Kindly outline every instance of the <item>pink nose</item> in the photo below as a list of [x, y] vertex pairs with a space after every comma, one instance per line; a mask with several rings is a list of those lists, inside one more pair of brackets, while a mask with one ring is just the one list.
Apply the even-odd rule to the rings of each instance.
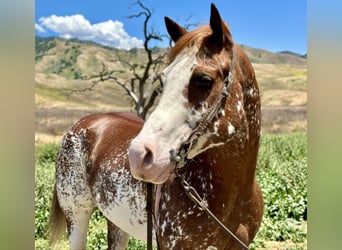
[[128, 156], [132, 175], [137, 179], [144, 180], [148, 180], [150, 177], [154, 159], [154, 147], [150, 144], [144, 143], [146, 144], [134, 143], [129, 147]]
[[168, 149], [167, 145], [161, 143], [158, 137], [154, 136], [144, 137], [139, 137], [139, 136], [133, 140], [128, 150], [128, 157], [130, 165], [131, 173], [134, 178], [147, 182], [151, 182], [155, 184], [160, 184], [166, 182], [172, 174], [174, 169], [175, 163], [170, 161], [169, 149]]

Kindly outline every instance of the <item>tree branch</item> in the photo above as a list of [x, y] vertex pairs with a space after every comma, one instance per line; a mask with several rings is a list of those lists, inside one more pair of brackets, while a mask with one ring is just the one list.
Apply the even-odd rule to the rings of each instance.
[[[102, 62], [102, 69], [98, 75], [88, 79], [92, 79], [98, 77], [98, 81], [93, 82], [93, 85], [88, 89], [93, 89], [99, 81], [105, 81], [110, 80], [114, 82], [119, 86], [124, 89], [131, 98], [134, 104], [137, 115], [144, 119], [145, 119], [148, 112], [153, 106], [157, 97], [161, 91], [162, 87], [160, 79], [160, 72], [166, 58], [167, 52], [159, 52], [158, 54], [154, 54], [150, 45], [152, 41], [161, 41], [168, 36], [160, 34], [152, 28], [149, 25], [152, 15], [152, 10], [144, 5], [141, 0], [137, 0], [133, 5], [140, 7], [136, 14], [128, 16], [129, 19], [134, 18], [143, 18], [143, 48], [146, 58], [143, 63], [139, 63], [133, 62], [134, 53], [132, 53], [127, 57], [118, 51], [117, 49], [115, 61], [119, 62], [132, 73], [128, 81], [122, 80], [117, 73], [117, 71], [108, 71]], [[140, 54], [139, 50], [136, 51]]]
[[102, 63], [102, 69], [99, 74], [100, 75], [94, 75], [88, 78], [87, 79], [87, 80], [94, 79], [99, 79], [92, 81], [92, 86], [81, 89], [73, 90], [73, 92], [83, 92], [90, 91], [94, 90], [98, 83], [103, 82], [110, 80], [114, 81], [117, 84], [126, 91], [127, 94], [131, 97], [134, 104], [138, 104], [138, 98], [132, 89], [129, 87], [123, 82], [119, 80], [120, 79], [113, 74], [118, 73], [116, 72], [122, 73], [121, 69], [117, 71], [111, 70], [113, 71], [107, 71], [104, 63]]

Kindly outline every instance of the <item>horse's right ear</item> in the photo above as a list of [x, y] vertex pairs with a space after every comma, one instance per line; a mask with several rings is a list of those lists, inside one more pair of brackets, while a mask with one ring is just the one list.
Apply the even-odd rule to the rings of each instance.
[[181, 37], [188, 32], [187, 31], [187, 30], [179, 25], [175, 22], [169, 18], [165, 16], [166, 17], [164, 17], [167, 30], [171, 38], [174, 42], [177, 42], [179, 39]]

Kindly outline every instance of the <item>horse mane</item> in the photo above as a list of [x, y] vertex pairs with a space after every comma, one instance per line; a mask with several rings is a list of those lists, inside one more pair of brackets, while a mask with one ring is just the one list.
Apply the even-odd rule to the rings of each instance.
[[169, 55], [169, 63], [171, 63], [181, 51], [187, 47], [191, 49], [191, 48], [195, 47], [199, 48], [204, 38], [209, 36], [212, 32], [211, 28], [207, 25], [198, 28], [183, 35], [175, 44], [171, 49]]

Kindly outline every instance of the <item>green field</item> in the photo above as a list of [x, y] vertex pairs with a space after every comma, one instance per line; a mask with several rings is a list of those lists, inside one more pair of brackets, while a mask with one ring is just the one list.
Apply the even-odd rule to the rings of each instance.
[[[297, 133], [278, 135], [265, 135], [262, 137], [257, 170], [257, 178], [263, 192], [265, 205], [263, 222], [256, 238], [250, 249], [307, 249], [306, 235], [307, 215], [307, 135], [303, 132]], [[50, 202], [52, 197], [52, 193], [54, 182], [54, 167], [55, 159], [58, 148], [58, 144], [40, 144], [36, 146], [36, 152], [35, 156], [36, 162], [35, 203], [35, 237], [36, 249], [49, 249], [48, 244], [48, 237], [46, 229], [48, 219]], [[87, 249], [107, 249], [106, 238], [106, 223], [100, 212], [96, 211], [93, 216], [89, 227]], [[131, 238], [129, 244], [126, 249], [144, 249], [147, 247], [143, 243]], [[58, 243], [56, 250], [68, 249], [66, 237]]]

